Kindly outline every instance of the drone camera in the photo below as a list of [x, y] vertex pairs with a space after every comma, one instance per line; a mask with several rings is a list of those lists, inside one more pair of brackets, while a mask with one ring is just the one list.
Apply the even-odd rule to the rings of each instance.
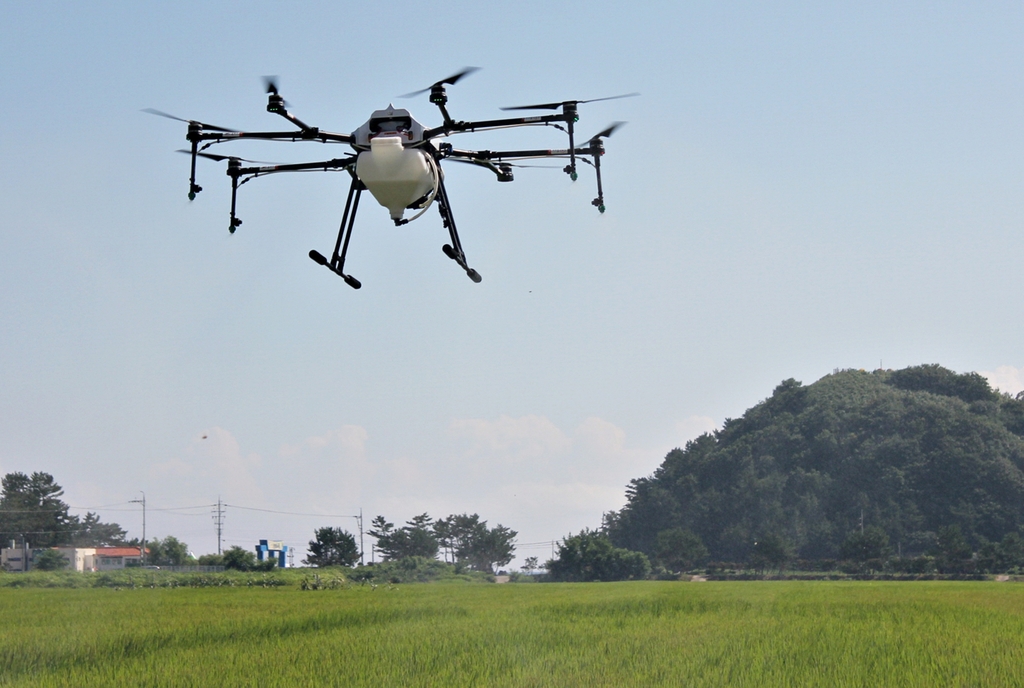
[[396, 118], [371, 118], [369, 125], [370, 130], [372, 134], [389, 133], [403, 133], [411, 129], [412, 125], [411, 117], [400, 117]]

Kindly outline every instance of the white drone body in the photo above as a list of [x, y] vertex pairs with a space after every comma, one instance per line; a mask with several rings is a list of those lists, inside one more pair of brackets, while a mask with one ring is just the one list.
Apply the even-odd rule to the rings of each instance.
[[422, 144], [424, 128], [412, 118], [409, 112], [389, 105], [388, 109], [375, 111], [367, 122], [353, 133], [354, 147], [360, 149], [355, 166], [356, 177], [363, 183], [380, 205], [388, 209], [392, 220], [401, 221], [407, 208], [420, 209], [420, 215], [428, 208], [436, 196], [441, 173], [433, 157], [416, 146]]

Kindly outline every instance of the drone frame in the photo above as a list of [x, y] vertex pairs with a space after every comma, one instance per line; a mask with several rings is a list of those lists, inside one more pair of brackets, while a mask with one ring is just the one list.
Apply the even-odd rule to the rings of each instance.
[[[359, 153], [354, 135], [331, 132], [310, 126], [289, 112], [273, 81], [267, 79], [268, 100], [267, 111], [288, 119], [298, 130], [250, 132], [228, 129], [193, 120], [184, 120], [153, 109], [147, 112], [189, 123], [186, 138], [190, 143], [191, 161], [188, 198], [192, 201], [203, 188], [196, 183], [196, 159], [202, 157], [228, 161], [227, 174], [231, 179], [230, 230], [233, 234], [242, 223], [236, 213], [238, 188], [252, 179], [270, 174], [299, 171], [347, 171], [352, 178], [333, 253], [329, 259], [314, 249], [309, 252], [310, 259], [338, 274], [351, 288], [360, 289], [361, 282], [343, 271], [362, 191], [367, 188], [354, 171]], [[512, 161], [542, 158], [569, 158], [563, 170], [574, 181], [578, 179], [577, 160], [594, 167], [598, 193], [592, 203], [601, 213], [605, 212], [600, 160], [605, 151], [603, 140], [622, 123], [616, 123], [589, 139], [582, 147], [575, 144], [575, 124], [579, 121], [578, 104], [591, 101], [568, 101], [509, 109], [562, 109], [559, 113], [474, 121], [455, 121], [448, 112], [445, 85], [453, 83], [473, 69], [468, 69], [431, 86], [429, 100], [439, 108], [443, 118], [442, 126], [424, 129], [422, 139], [413, 146], [430, 155], [440, 171], [440, 162], [446, 159], [473, 164], [491, 170], [500, 182], [513, 182]], [[212, 145], [241, 139], [296, 142], [301, 141], [348, 144], [358, 152], [344, 157], [304, 163], [243, 166], [244, 158], [205, 153]], [[524, 126], [552, 126], [568, 134], [569, 146], [565, 149], [491, 150], [458, 150], [446, 141], [434, 146], [433, 139], [450, 135]], [[451, 243], [442, 247], [443, 253], [460, 266], [474, 282], [481, 282], [480, 274], [469, 266], [457, 230], [444, 181], [444, 174], [437, 173], [435, 201], [441, 214], [443, 226], [448, 230]], [[396, 226], [408, 223], [409, 219], [395, 219]]]

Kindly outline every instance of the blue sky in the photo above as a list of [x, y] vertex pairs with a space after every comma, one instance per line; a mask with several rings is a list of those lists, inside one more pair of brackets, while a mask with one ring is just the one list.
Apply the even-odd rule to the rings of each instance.
[[[755, 404], [789, 376], [810, 383], [837, 368], [895, 368], [934, 361], [960, 371], [983, 371], [1010, 393], [1024, 388], [1021, 255], [1024, 248], [1024, 9], [1019, 3], [721, 3], [582, 6], [552, 2], [283, 6], [278, 3], [41, 3], [3, 5], [0, 24], [0, 189], [0, 472], [46, 470], [65, 486], [70, 504], [93, 507], [138, 534], [142, 518], [127, 500], [148, 495], [148, 536], [177, 535], [200, 554], [217, 548], [209, 508], [158, 511], [214, 502], [305, 514], [383, 514], [397, 523], [425, 510], [437, 517], [466, 511], [519, 530], [522, 543], [548, 541], [600, 523], [601, 512], [622, 506], [625, 483], [656, 468], [667, 450]], [[476, 286], [439, 251], [446, 237], [436, 212], [398, 229], [372, 201], [361, 208], [347, 266], [365, 285], [356, 293], [305, 255], [331, 249], [348, 187], [342, 175], [304, 174], [255, 180], [239, 193], [241, 230], [227, 234], [228, 184], [222, 163], [200, 161], [201, 196], [188, 203], [185, 125], [139, 113], [149, 107], [230, 127], [261, 129], [280, 126], [266, 111], [260, 76], [275, 73], [294, 113], [312, 125], [348, 133], [392, 100], [429, 126], [440, 120], [427, 98], [398, 99], [468, 65], [483, 68], [449, 90], [451, 113], [458, 119], [494, 118], [501, 106], [640, 91], [642, 97], [582, 105], [579, 129], [585, 137], [620, 119], [630, 122], [606, 142], [606, 215], [592, 209], [593, 179], [586, 169], [575, 185], [557, 170], [519, 170], [513, 184], [497, 184], [488, 172], [449, 165], [448, 186], [465, 251], [484, 281]], [[319, 525], [355, 526], [353, 520], [228, 509], [224, 544], [253, 545], [258, 538], [279, 538], [301, 549]], [[562, 146], [554, 130], [526, 129], [454, 138], [459, 147]], [[321, 158], [323, 145], [251, 143], [227, 151], [260, 160], [301, 161]]]

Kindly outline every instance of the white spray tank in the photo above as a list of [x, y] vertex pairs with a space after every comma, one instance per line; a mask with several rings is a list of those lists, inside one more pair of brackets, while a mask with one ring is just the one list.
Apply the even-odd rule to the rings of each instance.
[[427, 154], [419, 149], [403, 147], [403, 137], [399, 135], [382, 135], [370, 139], [370, 150], [359, 153], [356, 164], [356, 174], [380, 205], [388, 209], [393, 220], [401, 220], [407, 207], [430, 192], [437, 183], [432, 162], [427, 159]]

